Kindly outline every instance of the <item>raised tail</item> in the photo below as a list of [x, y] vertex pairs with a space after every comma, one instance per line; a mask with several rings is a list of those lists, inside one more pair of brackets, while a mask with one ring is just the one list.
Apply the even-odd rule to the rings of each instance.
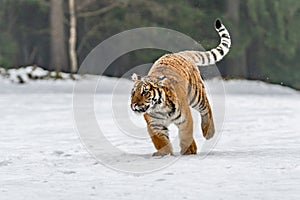
[[219, 35], [221, 40], [219, 45], [215, 48], [212, 49], [208, 51], [184, 51], [177, 53], [185, 57], [186, 56], [194, 60], [195, 63], [199, 66], [203, 66], [212, 65], [218, 62], [228, 53], [231, 46], [231, 40], [230, 35], [228, 31], [224, 25], [222, 23], [220, 19], [216, 19], [215, 24], [215, 28]]

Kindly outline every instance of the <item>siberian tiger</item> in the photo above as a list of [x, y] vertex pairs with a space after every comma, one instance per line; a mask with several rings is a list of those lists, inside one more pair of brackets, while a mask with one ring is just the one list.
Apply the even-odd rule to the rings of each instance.
[[197, 66], [205, 66], [214, 64], [222, 59], [229, 51], [231, 44], [230, 36], [228, 31], [218, 18], [215, 22], [215, 28], [219, 35], [221, 40], [219, 45], [209, 51], [184, 51], [176, 53], [164, 55], [155, 62], [151, 68], [147, 76], [143, 77], [133, 74], [132, 77], [134, 84], [131, 94], [131, 109], [137, 113], [142, 113], [147, 124], [148, 131], [154, 145], [157, 150], [153, 155], [154, 156], [173, 154], [172, 146], [169, 140], [168, 133], [168, 127], [172, 122], [178, 127], [181, 151], [179, 152], [184, 155], [197, 153], [197, 147], [193, 137], [193, 122], [190, 107], [196, 109], [201, 114], [201, 127], [203, 135], [206, 139], [212, 138], [215, 131], [213, 118], [211, 108], [205, 92], [204, 84]]

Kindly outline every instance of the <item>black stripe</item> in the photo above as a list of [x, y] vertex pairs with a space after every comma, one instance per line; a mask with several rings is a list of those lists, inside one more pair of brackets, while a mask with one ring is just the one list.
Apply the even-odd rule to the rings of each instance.
[[159, 104], [163, 103], [162, 102], [161, 99], [161, 93], [159, 89], [158, 90], [157, 89], [159, 98], [157, 102]]
[[223, 42], [221, 44], [228, 49], [229, 47], [229, 45], [227, 43]]
[[194, 108], [198, 106], [202, 98], [201, 99], [202, 93], [201, 91], [199, 97], [201, 98], [198, 98], [196, 104], [193, 106], [192, 107]]
[[220, 47], [215, 48], [218, 50], [222, 57], [224, 54], [224, 52], [222, 48]]
[[200, 58], [201, 56], [202, 64], [204, 64], [205, 59], [203, 55], [201, 54], [203, 53], [199, 53]]
[[205, 54], [208, 59], [208, 63], [210, 63], [210, 56], [208, 52], [205, 53]]
[[191, 92], [191, 86], [189, 82], [188, 87], [187, 97], [188, 96], [189, 96]]
[[[207, 108], [207, 107], [204, 106], [204, 110], [203, 108], [200, 112], [201, 116], [202, 117], [206, 116], [209, 112]], [[206, 112], [205, 113], [205, 111], [206, 111]]]
[[174, 114], [176, 110], [176, 108], [175, 104], [171, 101], [170, 100], [171, 111], [167, 114], [170, 116]]
[[197, 105], [199, 101], [199, 95], [198, 95], [194, 104], [191, 104], [191, 107], [195, 108]]
[[225, 33], [220, 36], [224, 38], [230, 39], [230, 37], [226, 34]]
[[215, 61], [217, 61], [217, 57], [215, 53], [212, 51], [211, 52], [213, 56]]
[[178, 120], [181, 116], [181, 112], [179, 112], [178, 116], [177, 116], [172, 120]]
[[196, 90], [192, 99], [190, 102], [190, 105], [193, 105], [195, 100], [198, 95], [197, 92], [198, 94], [198, 90]]
[[160, 81], [165, 79], [167, 77], [163, 75], [159, 77], [156, 79]]
[[217, 31], [220, 32], [221, 32], [225, 30], [225, 28], [222, 28]]
[[202, 57], [198, 54], [200, 53], [195, 53], [195, 55], [199, 60], [199, 62], [202, 61]]
[[205, 95], [205, 89], [204, 84], [202, 84], [200, 98], [201, 96], [201, 103], [204, 99]]
[[202, 101], [201, 101], [199, 109], [200, 113], [201, 112], [204, 110], [202, 109], [206, 107], [205, 106], [204, 100]]
[[163, 126], [165, 125], [157, 124], [150, 124], [151, 128], [156, 128], [160, 130], [168, 130], [167, 127]]
[[154, 94], [152, 98], [150, 99], [155, 102], [156, 102], [156, 92], [157, 91], [153, 90], [153, 94]]
[[194, 108], [198, 105], [200, 100], [201, 100], [202, 91], [199, 89], [197, 90], [199, 94], [197, 96], [196, 100], [196, 104], [192, 104], [190, 105]]
[[159, 119], [162, 120], [166, 118], [163, 118], [156, 116], [148, 114], [151, 118]]
[[[196, 99], [195, 100], [197, 101], [195, 101], [191, 104], [189, 105], [192, 106], [194, 108], [198, 103], [200, 98], [198, 97], [200, 96], [199, 92], [201, 92], [197, 87], [196, 94]], [[196, 104], [194, 103], [196, 102]]]

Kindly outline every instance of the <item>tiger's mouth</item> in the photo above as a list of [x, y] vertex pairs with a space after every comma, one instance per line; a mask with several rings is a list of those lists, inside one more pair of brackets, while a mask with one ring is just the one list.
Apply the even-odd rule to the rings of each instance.
[[132, 104], [131, 107], [132, 110], [137, 113], [144, 113], [149, 109], [150, 105], [146, 105], [140, 106], [136, 104]]

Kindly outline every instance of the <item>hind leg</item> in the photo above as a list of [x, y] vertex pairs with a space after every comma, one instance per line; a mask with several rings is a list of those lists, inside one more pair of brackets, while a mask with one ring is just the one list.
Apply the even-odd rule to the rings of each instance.
[[202, 121], [201, 122], [201, 126], [203, 134], [203, 135], [207, 140], [213, 137], [215, 132], [214, 122], [213, 120], [212, 111], [209, 103], [206, 97], [203, 99], [203, 103], [202, 101], [200, 107], [198, 110], [200, 113]]
[[181, 151], [179, 152], [183, 155], [196, 154], [197, 152], [197, 147], [193, 137], [193, 121], [189, 107], [185, 108], [187, 109], [184, 109], [186, 113], [181, 113], [185, 115], [184, 120], [175, 123], [177, 126], [179, 130], [179, 135]]

